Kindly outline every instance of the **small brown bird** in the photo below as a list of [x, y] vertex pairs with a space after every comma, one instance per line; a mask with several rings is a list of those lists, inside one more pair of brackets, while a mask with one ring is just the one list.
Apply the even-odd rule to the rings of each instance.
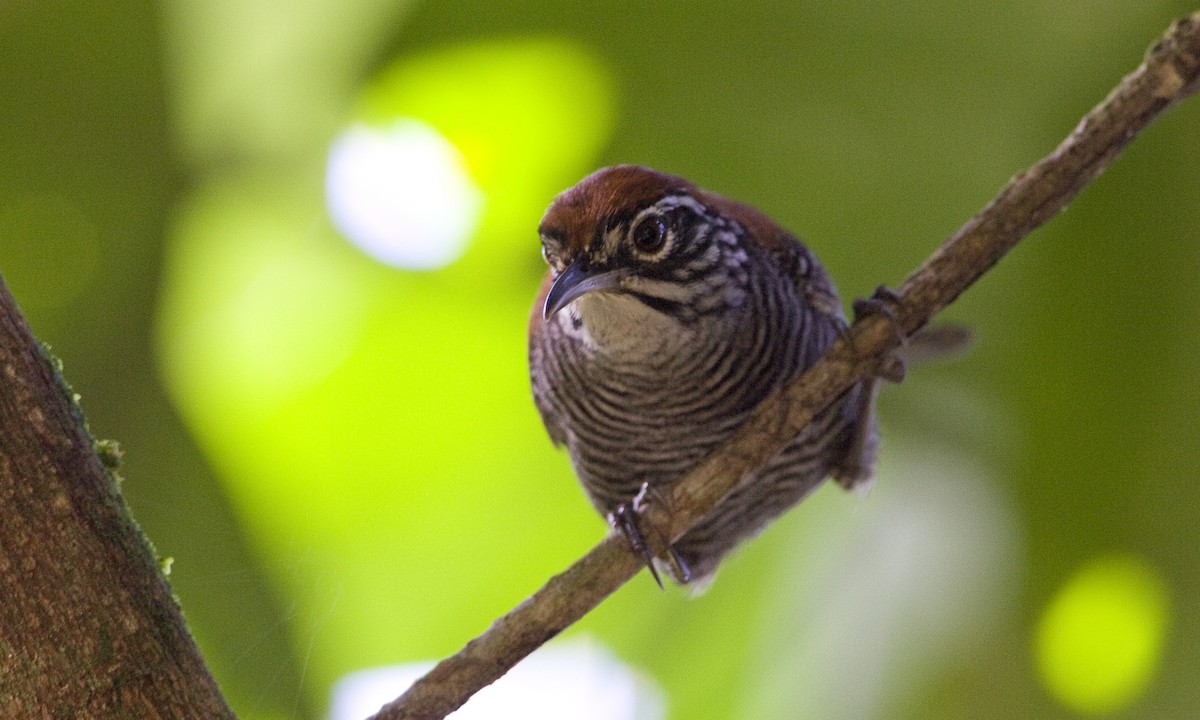
[[[578, 478], [596, 510], [611, 518], [645, 490], [659, 496], [729, 435], [769, 393], [795, 379], [827, 350], [846, 325], [834, 286], [812, 252], [757, 209], [703, 190], [682, 178], [639, 166], [623, 165], [598, 170], [554, 199], [538, 229], [549, 270], [530, 318], [529, 355], [534, 400], [554, 444], [566, 446]], [[870, 480], [875, 450], [874, 379], [854, 386], [760, 471], [743, 482], [720, 506], [673, 545], [671, 557], [653, 560], [679, 583], [705, 584], [728, 552], [806, 496], [830, 475], [847, 489]]]

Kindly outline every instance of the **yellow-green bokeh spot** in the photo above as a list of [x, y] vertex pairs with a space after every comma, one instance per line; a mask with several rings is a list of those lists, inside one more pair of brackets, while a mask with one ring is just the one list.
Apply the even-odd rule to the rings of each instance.
[[1159, 663], [1169, 612], [1167, 591], [1157, 574], [1145, 563], [1131, 556], [1114, 556], [1099, 559], [1084, 567], [1061, 588], [1045, 610], [1037, 631], [1036, 646], [1039, 670], [1046, 687], [1064, 704], [1081, 713], [1102, 714], [1121, 709], [1132, 702], [1144, 691]]

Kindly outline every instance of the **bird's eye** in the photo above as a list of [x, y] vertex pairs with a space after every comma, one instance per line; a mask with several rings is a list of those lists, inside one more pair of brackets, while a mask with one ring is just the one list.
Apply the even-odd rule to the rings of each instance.
[[632, 239], [634, 246], [643, 253], [652, 253], [662, 248], [666, 239], [666, 229], [664, 223], [659, 219], [653, 218], [645, 221], [638, 225], [633, 232]]

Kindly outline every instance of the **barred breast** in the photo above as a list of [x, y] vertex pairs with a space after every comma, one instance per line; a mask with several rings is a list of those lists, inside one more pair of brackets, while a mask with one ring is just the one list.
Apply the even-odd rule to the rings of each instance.
[[[778, 282], [782, 272], [773, 256], [752, 251], [752, 266], [742, 304], [687, 321], [623, 294], [587, 294], [537, 328], [530, 341], [530, 363], [535, 399], [553, 439], [567, 448], [577, 476], [596, 509], [603, 515], [630, 501], [646, 482], [653, 488], [666, 489], [734, 431], [754, 407], [774, 389], [793, 380], [830, 347], [844, 321], [804, 300], [794, 282]], [[865, 388], [856, 388], [821, 416], [760, 472], [745, 481], [713, 514], [705, 518], [673, 546], [691, 570], [692, 582], [704, 582], [729, 551], [807, 495], [840, 466], [854, 440]]]

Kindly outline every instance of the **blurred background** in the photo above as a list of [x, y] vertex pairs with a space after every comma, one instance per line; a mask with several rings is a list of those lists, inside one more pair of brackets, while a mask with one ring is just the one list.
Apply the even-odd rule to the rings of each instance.
[[[540, 426], [526, 387], [525, 320], [543, 270], [535, 228], [550, 198], [599, 165], [646, 163], [760, 207], [809, 241], [849, 299], [899, 281], [1015, 174], [1050, 150], [1192, 3], [1161, 0], [876, 3], [695, 0], [676, 4], [477, 1], [0, 0], [0, 269], [36, 333], [60, 355], [96, 435], [121, 441], [125, 495], [161, 555], [174, 557], [171, 581], [212, 668], [242, 720], [347, 717], [377, 674], [397, 683], [405, 664], [445, 657], [590, 547], [605, 531]], [[1189, 718], [1200, 705], [1200, 198], [1200, 99], [1156, 122], [1071, 208], [1029, 239], [945, 314], [976, 329], [971, 354], [918, 368], [881, 398], [884, 442], [878, 482], [865, 499], [826, 487], [730, 560], [709, 592], [696, 600], [641, 575], [542, 652], [564, 662], [532, 664], [519, 718], [555, 691], [594, 709], [618, 697], [607, 718]], [[556, 668], [589, 687], [567, 692]]]

